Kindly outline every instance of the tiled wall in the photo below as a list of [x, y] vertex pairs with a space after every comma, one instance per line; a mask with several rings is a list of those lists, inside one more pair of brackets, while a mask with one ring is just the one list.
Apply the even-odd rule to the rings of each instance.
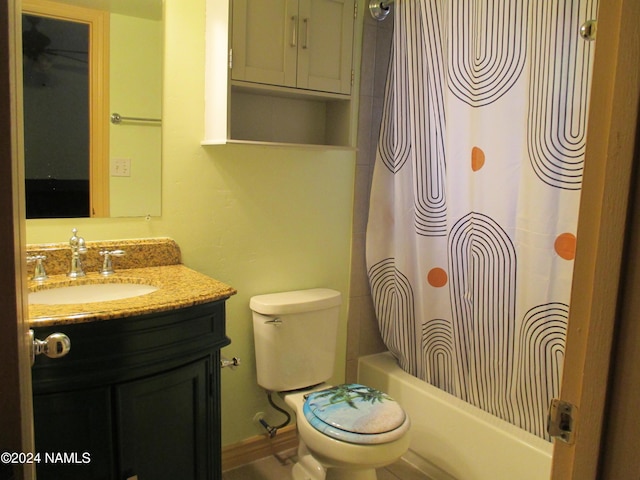
[[348, 322], [346, 380], [350, 382], [356, 379], [358, 357], [386, 350], [379, 333], [366, 272], [365, 257], [365, 239], [369, 202], [369, 196], [382, 110], [386, 75], [389, 59], [393, 25], [392, 15], [382, 22], [375, 21], [366, 11], [364, 21], [359, 120], [358, 142], [353, 229], [353, 243], [350, 308]]

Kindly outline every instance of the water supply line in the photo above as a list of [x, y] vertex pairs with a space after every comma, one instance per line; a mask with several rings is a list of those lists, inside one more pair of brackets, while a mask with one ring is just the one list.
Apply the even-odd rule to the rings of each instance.
[[267, 396], [269, 403], [272, 407], [286, 416], [286, 420], [282, 423], [278, 425], [274, 426], [269, 425], [264, 418], [259, 418], [259, 423], [264, 427], [268, 434], [270, 439], [274, 438], [276, 436], [278, 429], [282, 428], [289, 424], [291, 420], [291, 415], [284, 409], [275, 404], [272, 398], [272, 392], [267, 392]]

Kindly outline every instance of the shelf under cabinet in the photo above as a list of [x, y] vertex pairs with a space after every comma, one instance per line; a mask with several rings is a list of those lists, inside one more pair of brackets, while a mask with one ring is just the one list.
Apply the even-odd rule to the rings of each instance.
[[230, 107], [229, 138], [233, 140], [291, 144], [324, 145], [350, 147], [350, 135], [349, 114], [351, 106], [350, 99], [331, 96], [293, 94], [285, 91], [258, 89], [249, 89], [245, 87], [232, 86]]

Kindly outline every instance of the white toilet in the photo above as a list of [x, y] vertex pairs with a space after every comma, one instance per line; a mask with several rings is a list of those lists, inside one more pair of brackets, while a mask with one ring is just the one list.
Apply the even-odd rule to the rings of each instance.
[[253, 311], [253, 320], [258, 384], [269, 392], [279, 392], [296, 414], [299, 439], [298, 460], [293, 469], [293, 480], [376, 480], [375, 469], [396, 462], [409, 448], [409, 418], [401, 407], [384, 393], [362, 385], [342, 385], [333, 387], [324, 383], [333, 375], [341, 294], [334, 290], [319, 288], [315, 289], [260, 295], [251, 298], [250, 307]]

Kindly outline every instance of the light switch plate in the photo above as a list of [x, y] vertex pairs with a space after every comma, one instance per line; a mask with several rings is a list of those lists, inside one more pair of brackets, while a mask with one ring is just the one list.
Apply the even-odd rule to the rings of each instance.
[[111, 176], [127, 177], [131, 177], [131, 159], [125, 158], [113, 158], [111, 162]]

